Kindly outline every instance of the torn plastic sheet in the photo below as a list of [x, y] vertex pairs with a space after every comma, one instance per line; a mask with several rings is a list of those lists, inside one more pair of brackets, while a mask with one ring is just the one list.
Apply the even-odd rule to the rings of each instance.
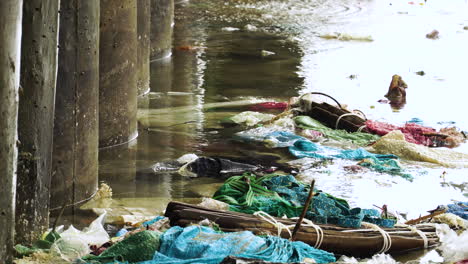
[[412, 143], [406, 141], [403, 132], [396, 130], [387, 134], [374, 143], [371, 147], [367, 148], [369, 151], [377, 153], [388, 153], [396, 155], [403, 159], [434, 163], [447, 167], [464, 168], [468, 168], [468, 154], [461, 153], [448, 149], [436, 149]]

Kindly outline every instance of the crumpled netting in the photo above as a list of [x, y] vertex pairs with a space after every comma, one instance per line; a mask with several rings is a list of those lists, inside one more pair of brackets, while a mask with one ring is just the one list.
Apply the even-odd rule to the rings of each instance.
[[356, 132], [350, 133], [345, 130], [332, 129], [322, 124], [318, 121], [308, 116], [298, 116], [294, 118], [297, 126], [304, 129], [308, 129], [320, 132], [328, 138], [339, 141], [350, 141], [354, 144], [360, 146], [366, 146], [380, 138], [380, 136], [372, 134], [360, 132]]

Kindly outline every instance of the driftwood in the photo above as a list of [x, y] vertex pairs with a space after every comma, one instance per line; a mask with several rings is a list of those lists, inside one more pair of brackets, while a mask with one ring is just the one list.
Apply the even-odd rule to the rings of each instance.
[[[171, 225], [185, 226], [196, 224], [205, 219], [215, 222], [221, 230], [228, 232], [232, 232], [249, 230], [258, 235], [263, 234], [277, 235], [278, 230], [276, 226], [255, 216], [236, 212], [215, 210], [178, 202], [171, 202], [167, 205], [165, 216], [169, 217]], [[343, 255], [359, 257], [368, 257], [377, 253], [382, 249], [384, 240], [380, 232], [370, 229], [363, 228], [359, 229], [345, 228], [333, 225], [319, 225], [323, 231], [323, 241], [319, 248], [339, 255]], [[383, 228], [391, 237], [391, 246], [387, 252], [391, 254], [399, 253], [411, 250], [424, 249], [424, 244], [423, 239], [416, 233], [405, 227], [398, 228]], [[313, 246], [317, 243], [317, 234], [315, 228], [308, 226], [302, 226], [295, 239]], [[431, 247], [438, 245], [438, 240], [433, 226], [417, 226], [426, 236], [428, 240], [428, 246]], [[294, 226], [295, 221], [289, 219], [275, 218], [276, 221], [285, 225]], [[284, 229], [280, 231], [281, 237], [289, 239], [291, 233]]]

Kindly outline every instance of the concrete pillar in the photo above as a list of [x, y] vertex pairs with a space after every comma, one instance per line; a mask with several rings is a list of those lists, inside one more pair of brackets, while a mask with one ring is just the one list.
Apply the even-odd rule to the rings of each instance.
[[57, 67], [58, 9], [59, 0], [30, 0], [23, 3], [23, 23], [22, 28], [23, 34], [21, 48], [21, 67], [20, 82], [22, 89], [19, 102], [18, 124], [19, 148], [17, 184], [16, 219], [16, 243], [31, 244], [41, 236], [43, 232], [47, 230], [49, 223], [49, 208], [53, 134], [55, 94]]
[[100, 63], [99, 70], [100, 74], [99, 89], [99, 144], [100, 148], [113, 146], [129, 142], [137, 137], [137, 122], [136, 118], [137, 100], [137, 2], [133, 0], [101, 0], [100, 37]]
[[100, 6], [98, 1], [67, 0], [60, 3], [60, 20], [58, 72], [54, 137], [53, 167], [51, 208], [56, 209], [61, 207], [65, 204], [77, 204], [92, 197], [97, 189], [98, 177], [98, 135], [99, 61], [99, 26]]
[[17, 127], [18, 105], [18, 96], [20, 69], [20, 53], [22, 10], [22, 0], [1, 0], [0, 5], [0, 118], [0, 221], [0, 260], [8, 264], [12, 262], [12, 257], [14, 241], [15, 217], [16, 179], [17, 159], [18, 152], [17, 147]]
[[137, 53], [138, 61], [137, 63], [138, 67], [137, 79], [138, 95], [139, 96], [143, 95], [149, 92], [150, 72], [149, 59], [150, 61], [150, 36], [151, 14], [151, 0], [137, 0], [137, 22], [138, 44], [138, 49]]
[[170, 56], [171, 52], [172, 44], [172, 34], [173, 30], [172, 27], [174, 19], [174, 0], [151, 0], [151, 48], [150, 57], [152, 61], [155, 60]]

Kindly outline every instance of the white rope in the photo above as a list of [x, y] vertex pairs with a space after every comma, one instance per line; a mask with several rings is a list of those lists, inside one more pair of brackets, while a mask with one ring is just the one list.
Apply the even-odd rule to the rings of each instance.
[[383, 245], [381, 250], [377, 253], [375, 254], [379, 254], [387, 252], [391, 247], [392, 244], [390, 235], [388, 233], [378, 226], [374, 224], [366, 222], [362, 222], [363, 226], [374, 229], [374, 230], [378, 231], [382, 234], [383, 240]]
[[253, 214], [253, 215], [258, 216], [267, 222], [271, 224], [275, 227], [277, 228], [277, 236], [280, 237], [281, 237], [281, 233], [284, 228], [287, 232], [288, 232], [290, 237], [292, 236], [291, 230], [289, 229], [295, 225], [289, 226], [285, 225], [279, 222], [273, 217], [267, 213], [262, 211], [258, 211]]
[[360, 127], [359, 127], [357, 131], [358, 132], [362, 132], [362, 130], [368, 126], [364, 125]]
[[424, 247], [425, 249], [429, 247], [429, 241], [425, 233], [414, 226], [402, 224], [398, 225], [404, 227], [405, 227], [412, 231], [410, 232], [413, 233], [417, 233], [422, 239], [424, 243]]
[[[277, 221], [276, 219], [267, 213], [262, 211], [258, 211], [253, 214], [253, 215], [258, 216], [275, 227], [277, 228], [277, 233], [280, 238], [281, 236], [281, 232], [285, 229], [288, 233], [291, 239], [292, 235], [291, 228], [295, 228], [295, 224], [291, 225], [286, 225]], [[314, 246], [314, 248], [320, 248], [324, 238], [323, 229], [322, 231], [321, 227], [313, 223], [311, 220], [307, 219], [303, 219], [302, 222], [306, 224], [302, 225], [305, 227], [312, 227], [315, 229], [317, 237], [316, 242]], [[300, 219], [297, 217], [293, 217], [295, 218], [289, 218], [292, 220], [296, 220]]]
[[362, 117], [354, 113], [346, 113], [340, 116], [339, 117], [336, 122], [335, 127], [335, 129], [338, 129], [338, 125], [341, 119], [346, 116], [351, 116], [353, 115], [361, 118]]
[[[319, 249], [323, 241], [324, 236], [323, 231], [320, 226], [317, 225], [312, 222], [311, 220], [303, 218], [302, 222], [303, 222], [306, 224], [302, 226], [312, 227], [315, 229], [317, 237], [314, 247], [315, 248]], [[290, 219], [295, 220], [300, 219], [297, 217], [295, 217]]]

